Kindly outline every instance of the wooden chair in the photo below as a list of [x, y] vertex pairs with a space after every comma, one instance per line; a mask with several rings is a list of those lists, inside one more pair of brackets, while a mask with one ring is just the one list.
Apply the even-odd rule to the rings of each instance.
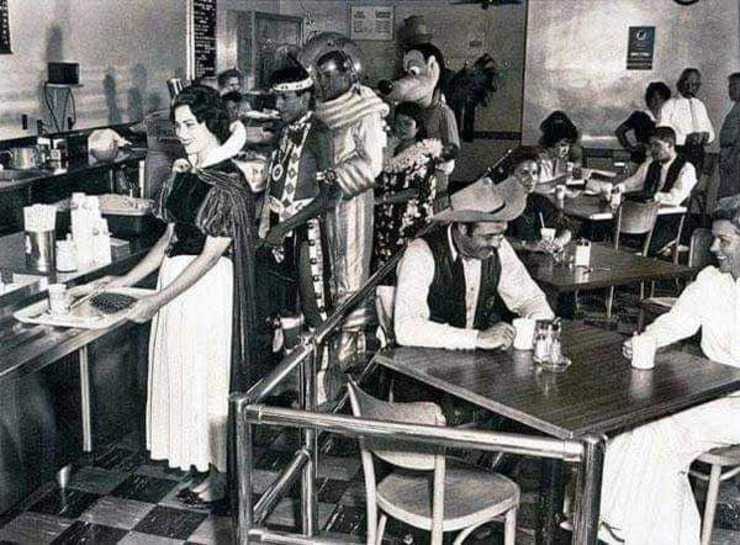
[[[710, 250], [713, 240], [713, 236], [711, 230], [706, 228], [696, 228], [692, 234], [689, 245], [688, 266], [695, 267], [700, 269], [714, 263], [714, 256]], [[670, 310], [677, 299], [676, 297], [650, 297], [640, 301], [640, 312], [638, 322], [638, 330], [643, 331], [645, 324], [645, 315], [657, 316]]]
[[[659, 205], [656, 201], [644, 203], [632, 201], [626, 201], [618, 208], [614, 231], [614, 250], [619, 249], [621, 235], [645, 235], [640, 255], [647, 256], [656, 222]], [[611, 286], [609, 290], [607, 302], [607, 319], [611, 319], [615, 288]], [[640, 300], [644, 298], [644, 283], [640, 282]]]
[[[740, 473], [740, 444], [735, 446], [715, 448], [699, 456], [696, 460], [712, 466], [708, 475], [696, 470], [690, 470], [691, 475], [703, 481], [709, 481], [702, 524], [701, 539], [701, 545], [710, 545], [711, 541], [720, 483]], [[724, 467], [729, 467], [728, 471], [722, 472]]]
[[[360, 439], [361, 452], [367, 498], [367, 545], [381, 545], [388, 515], [411, 526], [431, 532], [431, 545], [442, 545], [444, 532], [460, 531], [452, 545], [459, 545], [477, 528], [501, 514], [505, 515], [505, 545], [515, 545], [517, 511], [520, 499], [519, 485], [502, 475], [482, 471], [447, 462], [443, 453], [433, 447], [408, 444], [394, 436], [387, 439]], [[362, 391], [354, 382], [350, 380], [348, 387], [353, 415], [375, 419], [431, 425], [444, 426], [445, 422], [440, 407], [431, 402], [391, 403], [379, 400]], [[373, 455], [398, 468], [376, 484]]]

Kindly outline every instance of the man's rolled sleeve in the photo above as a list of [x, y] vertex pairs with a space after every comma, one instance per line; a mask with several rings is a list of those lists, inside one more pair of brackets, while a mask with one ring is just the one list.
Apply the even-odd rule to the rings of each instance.
[[501, 262], [501, 275], [498, 287], [498, 292], [510, 310], [522, 317], [541, 319], [548, 319], [555, 316], [548, 303], [544, 293], [531, 277], [523, 264], [519, 259], [508, 241], [504, 240], [499, 250], [499, 255]]

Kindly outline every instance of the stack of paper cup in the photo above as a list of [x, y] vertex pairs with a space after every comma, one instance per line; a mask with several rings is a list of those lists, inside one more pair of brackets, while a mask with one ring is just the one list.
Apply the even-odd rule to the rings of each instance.
[[536, 322], [536, 320], [527, 318], [515, 318], [512, 323], [516, 331], [515, 338], [513, 344], [514, 348], [518, 350], [531, 350], [533, 345], [533, 340]]

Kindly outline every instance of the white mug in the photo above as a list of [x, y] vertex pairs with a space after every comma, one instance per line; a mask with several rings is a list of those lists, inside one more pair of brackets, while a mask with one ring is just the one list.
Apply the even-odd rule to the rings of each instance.
[[656, 339], [648, 334], [636, 335], [631, 339], [632, 355], [631, 364], [633, 368], [646, 370], [653, 369], [655, 354], [657, 347]]
[[515, 318], [512, 323], [516, 331], [513, 347], [518, 350], [531, 350], [533, 346], [533, 340], [536, 322], [536, 320], [527, 318]]

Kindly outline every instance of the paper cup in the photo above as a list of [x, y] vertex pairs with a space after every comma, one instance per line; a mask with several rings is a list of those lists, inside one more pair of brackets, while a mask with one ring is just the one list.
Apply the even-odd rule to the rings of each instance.
[[533, 346], [533, 340], [536, 322], [534, 319], [522, 318], [516, 318], [512, 323], [516, 331], [516, 333], [513, 345], [516, 350], [531, 350]]
[[49, 308], [51, 313], [56, 315], [65, 314], [69, 311], [69, 302], [66, 293], [66, 285], [61, 283], [57, 283], [48, 285], [49, 303]]
[[649, 335], [643, 334], [638, 336], [633, 337], [631, 341], [632, 349], [632, 355], [631, 364], [633, 368], [646, 370], [654, 368], [654, 359], [657, 346], [655, 338]]
[[552, 228], [541, 228], [540, 231], [541, 237], [543, 241], [554, 241], [556, 233], [556, 229]]

